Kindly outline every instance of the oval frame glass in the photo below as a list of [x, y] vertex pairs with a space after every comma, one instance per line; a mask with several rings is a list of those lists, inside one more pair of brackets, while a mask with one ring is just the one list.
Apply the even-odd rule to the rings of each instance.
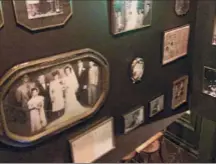
[[190, 0], [175, 0], [175, 11], [178, 16], [182, 16], [187, 14], [189, 10], [190, 6]]
[[144, 73], [144, 70], [145, 66], [143, 58], [138, 57], [136, 58], [132, 61], [130, 69], [131, 75], [130, 74], [131, 78], [131, 79], [133, 83], [137, 83], [141, 81]]

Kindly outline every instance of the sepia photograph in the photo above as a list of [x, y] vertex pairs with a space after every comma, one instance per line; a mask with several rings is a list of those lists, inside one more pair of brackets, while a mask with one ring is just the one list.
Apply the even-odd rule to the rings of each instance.
[[175, 0], [175, 10], [176, 14], [180, 16], [183, 15], [187, 14], [188, 10], [189, 12], [190, 4], [190, 0]]
[[162, 64], [164, 65], [176, 60], [177, 59], [179, 58], [187, 55], [188, 43], [189, 39], [190, 25], [186, 25], [184, 26], [183, 26], [170, 30], [164, 32], [163, 50], [163, 55]]
[[133, 83], [137, 83], [137, 82], [141, 81], [142, 78], [144, 73], [144, 60], [141, 58], [136, 58], [132, 61], [131, 68], [131, 79]]
[[4, 21], [3, 12], [2, 5], [2, 1], [0, 0], [0, 28], [4, 25]]
[[140, 106], [142, 107], [137, 108], [133, 111], [123, 116], [124, 118], [124, 126], [125, 124], [124, 132], [125, 134], [129, 132], [134, 129], [140, 125], [144, 122], [144, 106]]
[[150, 103], [150, 110], [149, 117], [153, 117], [154, 116], [160, 112], [164, 109], [164, 95], [162, 95], [156, 98], [152, 101]]
[[213, 33], [212, 38], [212, 45], [216, 45], [216, 18], [215, 16], [214, 21]]
[[[66, 62], [55, 64], [49, 67], [44, 68], [42, 67], [35, 67], [36, 71], [31, 72], [27, 71], [14, 81], [5, 96], [3, 105], [7, 124], [9, 130], [16, 135], [30, 137], [39, 134], [51, 129], [68, 124], [73, 124], [94, 112], [98, 109], [107, 93], [108, 83], [107, 65], [104, 58], [95, 55], [94, 52], [89, 51], [85, 52], [79, 54], [79, 59]], [[58, 59], [62, 62], [62, 58], [65, 54], [67, 56], [71, 53], [66, 53], [61, 56], [60, 54]], [[56, 58], [56, 56], [52, 58]]]
[[204, 67], [204, 71], [203, 84], [203, 93], [213, 97], [216, 97], [216, 69], [208, 67]]
[[152, 15], [152, 0], [123, 0], [125, 1], [119, 0], [112, 0], [111, 3], [111, 15], [112, 33], [115, 34], [121, 33], [125, 32], [142, 28], [151, 25]]
[[23, 0], [21, 1], [13, 0], [13, 2], [15, 13], [17, 23], [32, 31], [55, 27], [64, 25], [69, 19], [72, 15], [73, 11], [72, 10], [72, 0]]
[[178, 79], [179, 80], [174, 81], [173, 85], [172, 100], [172, 109], [175, 109], [184, 103], [187, 102], [187, 98], [188, 86], [188, 76], [184, 76]]

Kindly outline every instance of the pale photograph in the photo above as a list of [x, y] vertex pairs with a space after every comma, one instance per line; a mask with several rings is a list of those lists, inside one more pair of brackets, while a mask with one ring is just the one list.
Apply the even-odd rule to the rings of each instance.
[[184, 15], [189, 11], [190, 5], [190, 0], [176, 0], [175, 5], [175, 11], [177, 15]]

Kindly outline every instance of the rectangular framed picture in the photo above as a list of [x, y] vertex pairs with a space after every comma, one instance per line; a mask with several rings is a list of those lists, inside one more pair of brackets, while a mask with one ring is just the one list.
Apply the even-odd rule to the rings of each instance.
[[164, 95], [162, 95], [156, 98], [150, 102], [150, 112], [149, 117], [153, 117], [154, 116], [160, 112], [164, 109]]
[[115, 148], [114, 135], [113, 122], [113, 118], [109, 118], [101, 123], [92, 128], [80, 135], [75, 138], [70, 139], [69, 141], [71, 149], [71, 156], [74, 163], [91, 163], [98, 159], [102, 156]]
[[216, 17], [215, 15], [214, 22], [213, 32], [212, 39], [212, 45], [216, 45]]
[[142, 28], [151, 25], [152, 15], [152, 0], [111, 0], [111, 17], [111, 30], [113, 34], [117, 34], [125, 32]]
[[172, 104], [172, 109], [175, 109], [184, 103], [187, 102], [187, 98], [188, 86], [188, 76], [184, 76], [182, 77], [177, 80], [173, 82]]
[[187, 25], [172, 29], [164, 32], [163, 45], [163, 51], [162, 64], [164, 65], [176, 60], [177, 59], [186, 55], [187, 55], [188, 44], [190, 29], [190, 25]]
[[3, 26], [4, 22], [3, 12], [2, 7], [2, 1], [0, 0], [0, 28]]
[[123, 116], [124, 118], [124, 132], [125, 134], [129, 132], [134, 129], [140, 125], [144, 122], [144, 106], [143, 106], [136, 108], [136, 109], [129, 113]]
[[205, 66], [204, 69], [203, 85], [203, 93], [216, 98], [216, 69], [208, 67]]

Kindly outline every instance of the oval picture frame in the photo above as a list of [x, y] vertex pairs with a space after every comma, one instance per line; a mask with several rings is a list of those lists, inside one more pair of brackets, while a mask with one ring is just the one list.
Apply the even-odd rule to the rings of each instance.
[[190, 6], [190, 0], [175, 0], [175, 11], [178, 16], [181, 16], [186, 15], [189, 10]]
[[145, 67], [143, 58], [137, 57], [132, 61], [130, 68], [130, 73], [131, 79], [134, 84], [140, 82], [142, 78], [144, 73], [144, 69]]

